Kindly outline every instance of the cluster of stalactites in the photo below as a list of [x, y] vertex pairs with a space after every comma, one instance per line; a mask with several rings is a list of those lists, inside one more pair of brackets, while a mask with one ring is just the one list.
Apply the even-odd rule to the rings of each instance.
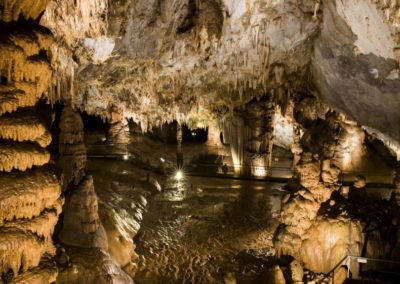
[[48, 90], [52, 76], [52, 71], [46, 57], [40, 51], [48, 52], [53, 41], [49, 31], [42, 28], [34, 28], [28, 33], [21, 34], [17, 33], [7, 35], [5, 41], [0, 42], [0, 76], [7, 78], [6, 84], [0, 84], [0, 115], [9, 112], [13, 112], [19, 108], [34, 106], [41, 96]]
[[38, 18], [45, 9], [47, 5], [50, 0], [34, 0], [36, 1], [28, 0], [3, 0], [0, 9], [0, 21], [6, 22], [6, 23], [18, 21], [21, 16], [26, 20], [34, 20]]
[[[74, 100], [75, 87], [74, 83], [76, 70], [81, 62], [75, 62], [74, 58], [79, 58], [80, 61], [89, 59], [75, 51], [76, 48], [82, 48], [82, 41], [86, 38], [96, 38], [106, 34], [107, 28], [107, 22], [106, 18], [108, 6], [107, 0], [54, 0], [49, 3], [41, 19], [40, 23], [50, 29], [56, 39], [56, 43], [51, 48], [52, 57], [51, 64], [54, 72], [48, 95], [49, 100], [53, 104], [60, 100], [65, 101]], [[80, 50], [81, 53], [86, 53]]]
[[[11, 34], [5, 36], [6, 40], [0, 43], [0, 68], [1, 76], [5, 78], [0, 84], [0, 206], [0, 274], [7, 273], [11, 270], [18, 280], [27, 283], [33, 277], [32, 273], [39, 273], [34, 277], [43, 283], [49, 283], [56, 278], [57, 270], [52, 266], [38, 266], [44, 254], [55, 254], [55, 249], [52, 242], [52, 235], [63, 205], [63, 200], [58, 179], [50, 169], [43, 166], [49, 162], [50, 154], [45, 148], [51, 141], [51, 136], [45, 124], [38, 116], [34, 107], [49, 86], [51, 79], [51, 70], [43, 52], [47, 52], [52, 42], [49, 32], [41, 28], [33, 28], [29, 33], [16, 30]], [[7, 5], [14, 2], [27, 7], [34, 4], [25, 4], [29, 1], [6, 1]], [[37, 8], [44, 1], [36, 1], [33, 9]], [[18, 275], [21, 271], [25, 272]]]
[[[396, 38], [397, 44], [400, 44], [400, 2], [396, 0], [387, 0], [383, 1], [377, 0], [370, 0], [374, 3], [375, 3], [384, 16], [385, 21], [389, 23], [392, 27], [393, 28], [393, 32], [396, 34]], [[400, 48], [397, 47], [394, 51], [397, 60], [400, 61]]]

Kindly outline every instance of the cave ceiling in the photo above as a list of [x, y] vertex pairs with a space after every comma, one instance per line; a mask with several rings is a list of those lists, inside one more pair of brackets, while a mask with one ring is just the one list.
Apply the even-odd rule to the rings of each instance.
[[399, 77], [400, 41], [400, 15], [398, 1], [350, 1], [282, 0], [196, 0], [122, 0], [116, 1], [90, 0], [85, 1], [55, 0], [49, 3], [40, 22], [55, 34], [58, 43], [53, 48], [54, 84], [57, 90], [49, 93], [53, 99], [71, 98], [74, 106], [89, 113], [109, 118], [111, 108], [119, 107], [126, 117], [135, 120], [145, 130], [177, 119], [194, 127], [203, 127], [230, 116], [250, 101], [268, 94], [275, 94], [281, 103], [305, 93], [313, 94], [332, 109], [342, 112], [359, 123], [396, 140], [400, 140], [400, 81]]

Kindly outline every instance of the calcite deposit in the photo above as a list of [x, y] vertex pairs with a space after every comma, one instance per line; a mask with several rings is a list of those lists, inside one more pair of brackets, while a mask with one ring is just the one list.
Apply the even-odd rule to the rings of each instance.
[[[48, 167], [42, 167], [50, 161], [50, 154], [45, 148], [52, 141], [46, 125], [35, 111], [35, 105], [50, 85], [51, 71], [46, 54], [52, 41], [49, 31], [39, 27], [34, 27], [24, 32], [17, 29], [13, 33], [1, 31], [3, 39], [0, 46], [0, 67], [2, 79], [0, 85], [1, 92], [0, 131], [1, 142], [0, 149], [0, 205], [0, 275], [10, 275], [9, 283], [50, 283], [56, 280], [57, 270], [54, 263], [40, 264], [44, 256], [50, 256], [55, 254], [52, 237], [63, 203], [59, 181], [54, 172]], [[35, 3], [28, 1], [5, 1], [2, 7], [1, 20], [9, 22], [17, 20], [21, 14], [25, 19], [34, 18], [42, 12], [47, 1], [39, 1]]]
[[71, 106], [67, 104], [63, 109], [60, 119], [59, 128], [60, 128], [59, 145], [59, 150], [60, 156], [58, 164], [62, 172], [62, 183], [63, 191], [67, 190], [69, 186], [77, 186], [81, 181], [85, 174], [86, 160], [87, 162], [86, 150], [84, 142], [84, 129], [83, 122], [79, 113], [71, 108]]
[[[1, 0], [0, 9], [0, 278], [6, 282], [47, 283], [117, 282], [131, 283], [135, 272], [137, 259], [133, 238], [138, 232], [147, 204], [143, 192], [123, 186], [123, 182], [101, 180], [108, 186], [98, 200], [91, 174], [86, 168], [88, 159], [85, 143], [86, 122], [97, 128], [89, 117], [95, 115], [108, 125], [91, 149], [102, 148], [102, 154], [153, 170], [154, 163], [165, 174], [169, 165], [184, 169], [189, 162], [185, 152], [186, 130], [208, 129], [207, 150], [216, 147], [215, 167], [229, 169], [229, 173], [249, 177], [266, 178], [283, 165], [288, 177], [293, 176], [282, 199], [281, 222], [273, 241], [278, 257], [288, 254], [296, 259], [292, 263], [265, 270], [265, 274], [277, 283], [283, 283], [289, 274], [292, 282], [303, 282], [302, 265], [315, 272], [327, 272], [346, 254], [399, 259], [399, 173], [397, 168], [391, 201], [372, 200], [366, 190], [373, 179], [391, 184], [390, 178], [380, 178], [377, 168], [389, 172], [400, 158], [400, 11], [400, 2], [395, 0], [301, 0], [42, 0]], [[160, 144], [134, 145], [128, 123], [135, 123], [144, 134], [171, 122], [175, 125], [171, 147], [139, 152]], [[55, 252], [52, 239], [60, 242], [66, 260], [59, 279], [51, 257]], [[236, 282], [236, 273], [221, 271], [227, 281]], [[285, 153], [290, 161], [273, 156], [274, 151]], [[139, 178], [134, 175], [125, 178], [136, 182]], [[52, 144], [52, 135], [58, 135], [58, 141]], [[147, 182], [155, 180], [146, 172]], [[355, 182], [346, 185], [350, 176]], [[203, 189], [194, 189], [190, 186], [199, 195]], [[60, 176], [55, 175], [55, 163]]]
[[60, 241], [64, 244], [76, 247], [89, 248], [99, 248], [107, 250], [108, 244], [106, 235], [103, 227], [99, 220], [98, 209], [98, 204], [97, 197], [94, 190], [93, 179], [91, 176], [86, 176], [76, 188], [72, 192], [66, 202], [65, 211], [63, 221], [63, 227], [59, 235]]

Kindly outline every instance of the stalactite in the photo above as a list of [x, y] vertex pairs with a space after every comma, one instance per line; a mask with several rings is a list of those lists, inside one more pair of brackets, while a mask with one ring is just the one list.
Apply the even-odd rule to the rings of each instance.
[[4, 171], [9, 172], [15, 169], [19, 170], [24, 171], [33, 167], [34, 166], [42, 166], [48, 163], [50, 159], [50, 153], [46, 150], [38, 146], [25, 143], [15, 143], [11, 144], [5, 143], [0, 143], [0, 171]]
[[0, 189], [0, 194], [2, 197], [0, 201], [0, 227], [3, 223], [3, 221], [23, 218], [27, 219], [31, 219], [36, 216], [39, 216], [44, 209], [54, 207], [61, 193], [59, 183], [54, 173], [46, 169], [36, 169], [28, 172], [12, 173], [8, 174], [2, 173], [0, 175], [0, 183], [2, 186]]
[[47, 130], [45, 125], [40, 120], [34, 112], [30, 110], [24, 110], [1, 116], [0, 117], [0, 138], [7, 140], [12, 140], [21, 142], [26, 141], [34, 141], [38, 143], [42, 148], [46, 147], [50, 144], [51, 140], [51, 135]]
[[[49, 50], [49, 46], [53, 42], [46, 29], [38, 27], [34, 27], [27, 32], [21, 33], [17, 30], [11, 34], [3, 33], [5, 41], [0, 43], [0, 73], [6, 79], [0, 83], [0, 138], [4, 140], [0, 142], [0, 208], [0, 274], [7, 273], [11, 269], [16, 277], [10, 282], [19, 280], [24, 281], [37, 279], [53, 281], [58, 272], [48, 270], [34, 277], [31, 273], [38, 270], [26, 271], [39, 265], [40, 260], [44, 254], [54, 255], [55, 249], [52, 243], [52, 234], [63, 204], [60, 187], [57, 177], [47, 168], [39, 168], [50, 161], [50, 153], [44, 148], [50, 144], [51, 136], [49, 132], [33, 110], [17, 110], [23, 107], [33, 107], [47, 90], [51, 82], [52, 72], [48, 63], [42, 53]], [[35, 16], [43, 1], [30, 2], [24, 1], [11, 2], [7, 1], [7, 5], [11, 4], [6, 10], [16, 4], [13, 16], [22, 14], [27, 19]], [[37, 166], [35, 170], [25, 171], [33, 166]], [[21, 271], [25, 273], [18, 277]], [[29, 8], [34, 10], [23, 10]], [[3, 173], [13, 171], [12, 173]]]
[[50, 0], [36, 0], [38, 1], [22, 0], [17, 1], [15, 0], [3, 0], [3, 8], [0, 12], [0, 21], [7, 22], [5, 23], [12, 22], [17, 22], [21, 15], [26, 20], [33, 20], [38, 18], [41, 13], [45, 10], [46, 6]]
[[37, 284], [42, 283], [52, 283], [56, 282], [58, 274], [58, 270], [56, 265], [53, 261], [53, 263], [43, 263], [39, 266], [31, 269], [15, 277], [9, 282], [10, 284], [25, 283], [33, 283]]
[[0, 228], [0, 255], [2, 256], [0, 259], [0, 273], [6, 273], [10, 269], [13, 271], [14, 275], [18, 275], [20, 270], [26, 271], [30, 268], [38, 266], [42, 255], [50, 249], [51, 243], [42, 240], [34, 234], [26, 231], [22, 231], [12, 228]]

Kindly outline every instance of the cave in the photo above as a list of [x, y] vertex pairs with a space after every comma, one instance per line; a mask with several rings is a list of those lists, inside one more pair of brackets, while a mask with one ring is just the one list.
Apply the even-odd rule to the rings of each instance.
[[0, 0], [0, 283], [124, 283], [163, 284], [167, 283], [232, 284], [400, 283], [400, 2], [396, 0], [26, 0]]

